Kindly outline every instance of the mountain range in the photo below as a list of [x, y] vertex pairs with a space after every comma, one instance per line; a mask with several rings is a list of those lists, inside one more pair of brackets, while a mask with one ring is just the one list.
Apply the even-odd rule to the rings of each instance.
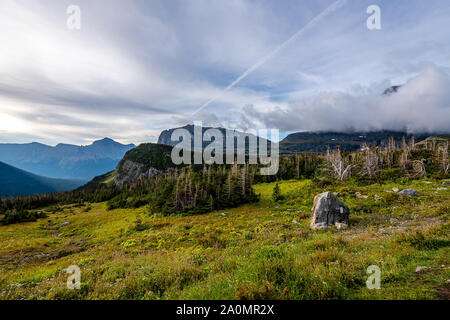
[[1, 162], [0, 163], [0, 198], [7, 196], [25, 196], [35, 194], [49, 193], [73, 190], [83, 184], [83, 180], [52, 179], [36, 175]]
[[[245, 139], [245, 150], [248, 150], [249, 143], [249, 139], [257, 137], [252, 134], [242, 132], [237, 130], [233, 130], [217, 127], [201, 127], [202, 131], [202, 135], [205, 135], [205, 132], [210, 129], [214, 129], [220, 131], [223, 137], [222, 142], [224, 148], [226, 147], [227, 139], [227, 135], [235, 135], [234, 139], [235, 153], [237, 149], [240, 153], [240, 151], [237, 145], [238, 139]], [[183, 127], [174, 128], [162, 131], [158, 139], [158, 144], [162, 144], [171, 146], [175, 146], [180, 142], [178, 141], [171, 140], [171, 137], [174, 131], [180, 129], [187, 130], [191, 135], [191, 150], [200, 151], [194, 149], [194, 135], [195, 125], [187, 125]], [[212, 141], [203, 141], [202, 146], [202, 150], [209, 145]], [[269, 141], [266, 139], [260, 138], [258, 142], [264, 142], [268, 143]]]
[[325, 152], [328, 146], [332, 148], [339, 146], [341, 150], [351, 151], [355, 151], [359, 149], [363, 143], [371, 144], [384, 145], [390, 137], [393, 137], [397, 143], [400, 143], [404, 136], [408, 141], [414, 136], [416, 142], [422, 141], [430, 136], [431, 134], [414, 134], [398, 131], [375, 131], [371, 132], [301, 132], [293, 133], [284, 138], [280, 143], [280, 153], [286, 155], [298, 152], [308, 151], [313, 152], [317, 151], [321, 152]]
[[68, 144], [59, 144], [55, 146], [50, 146], [35, 142], [27, 144], [0, 144], [0, 161], [26, 171], [28, 171], [40, 176], [55, 178], [90, 180], [94, 177], [114, 169], [126, 152], [135, 147], [135, 144], [123, 145], [108, 138], [104, 138], [86, 146], [80, 146]]
[[[318, 131], [316, 132], [298, 132], [290, 134], [280, 141], [279, 145], [280, 153], [286, 155], [294, 153], [307, 151], [312, 152], [324, 152], [329, 145], [331, 149], [336, 146], [340, 146], [341, 150], [351, 151], [355, 151], [360, 148], [363, 143], [382, 145], [386, 143], [389, 137], [393, 137], [397, 143], [401, 142], [402, 136], [408, 140], [412, 138], [413, 134], [400, 131], [383, 131], [361, 132], [348, 132]], [[194, 128], [193, 124], [182, 127], [165, 130], [159, 135], [158, 144], [163, 144], [173, 146], [177, 145], [179, 141], [172, 141], [171, 136], [174, 131], [178, 129], [187, 129], [193, 136]], [[422, 141], [432, 134], [414, 134], [416, 142]], [[224, 136], [223, 142], [224, 148], [226, 145], [225, 133], [229, 130], [222, 128], [215, 128], [222, 132]], [[242, 132], [234, 130], [233, 132], [238, 136], [253, 136]], [[208, 141], [203, 141], [203, 149], [211, 143]], [[208, 127], [203, 127], [203, 133], [207, 130], [212, 128]], [[246, 151], [248, 147], [248, 137], [246, 143]], [[392, 87], [392, 92], [395, 92], [396, 88]], [[194, 145], [193, 140], [190, 144]]]
[[[107, 138], [97, 141], [87, 146], [79, 146], [64, 144], [59, 144], [53, 147], [38, 143], [22, 144], [0, 144], [0, 164], [0, 195], [22, 195], [71, 190], [90, 180], [92, 181], [84, 187], [90, 188], [106, 182], [113, 182], [118, 185], [144, 177], [148, 178], [157, 173], [173, 166], [170, 156], [172, 147], [176, 145], [179, 141], [171, 141], [171, 135], [177, 128], [162, 131], [159, 137], [158, 144], [148, 143], [136, 147], [132, 144], [124, 145]], [[360, 148], [363, 143], [382, 145], [392, 136], [399, 144], [404, 136], [408, 140], [413, 136], [404, 132], [384, 131], [374, 132], [299, 132], [290, 134], [279, 143], [280, 153], [286, 155], [306, 151], [314, 151], [324, 152], [328, 146], [333, 147], [340, 146], [342, 150], [354, 151]], [[431, 134], [415, 134], [415, 142], [425, 141]], [[246, 136], [246, 152], [248, 149], [248, 134], [234, 130], [233, 133], [239, 137]], [[223, 128], [213, 128], [218, 130], [224, 135], [223, 143], [226, 147], [226, 134], [228, 130]], [[193, 133], [195, 126], [189, 125], [181, 128]], [[202, 149], [211, 143], [205, 140]], [[53, 179], [60, 176], [67, 179]], [[203, 132], [212, 128], [204, 127]], [[66, 178], [79, 179], [74, 181]]]

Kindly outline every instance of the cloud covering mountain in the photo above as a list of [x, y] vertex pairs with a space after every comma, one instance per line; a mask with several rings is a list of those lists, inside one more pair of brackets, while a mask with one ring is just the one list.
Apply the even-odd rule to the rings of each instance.
[[262, 123], [268, 127], [279, 128], [283, 131], [312, 130], [357, 131], [365, 131], [388, 130], [414, 132], [450, 132], [450, 78], [446, 70], [431, 66], [410, 80], [405, 85], [388, 95], [384, 94], [379, 85], [363, 90], [360, 88], [361, 93], [325, 92], [313, 98], [289, 103], [284, 107], [276, 107], [266, 111], [259, 112], [251, 105], [244, 107], [244, 114], [249, 126], [254, 126], [254, 122]]

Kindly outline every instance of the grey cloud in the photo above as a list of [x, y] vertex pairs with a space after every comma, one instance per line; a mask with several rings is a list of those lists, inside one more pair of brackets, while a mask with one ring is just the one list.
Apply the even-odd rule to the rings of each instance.
[[244, 116], [262, 123], [271, 128], [278, 128], [282, 131], [327, 130], [343, 131], [356, 130], [366, 131], [375, 130], [406, 130], [410, 132], [448, 132], [450, 128], [450, 81], [449, 74], [443, 70], [435, 67], [429, 67], [416, 77], [409, 80], [398, 92], [388, 96], [373, 94], [354, 95], [339, 92], [325, 93], [311, 99], [289, 103], [286, 108], [277, 107], [267, 112], [259, 112], [252, 106], [245, 106], [244, 111]]
[[[82, 10], [82, 30], [72, 33], [65, 28], [66, 9], [72, 0], [48, 1], [0, 1], [0, 37], [4, 41], [0, 55], [0, 124], [4, 114], [8, 119], [18, 118], [17, 124], [0, 127], [3, 140], [30, 137], [44, 141], [79, 143], [95, 137], [109, 136], [129, 143], [155, 138], [159, 130], [192, 122], [191, 112], [216, 95], [240, 74], [331, 4], [333, 0], [298, 1], [294, 0], [276, 1], [233, 0], [227, 1], [192, 0], [76, 1]], [[406, 113], [401, 103], [390, 97], [386, 105], [402, 110], [405, 121], [394, 120], [378, 115], [384, 112], [396, 119], [401, 116], [383, 107], [378, 93], [387, 85], [380, 80], [388, 78], [398, 84], [425, 67], [448, 64], [449, 8], [446, 0], [408, 1], [408, 11], [401, 5], [383, 1], [383, 30], [371, 33], [365, 26], [365, 8], [374, 1], [360, 0], [336, 12], [251, 75], [196, 117], [207, 125], [236, 126], [245, 129], [267, 124], [288, 130], [311, 128], [390, 127], [398, 125], [417, 128], [416, 112]], [[443, 108], [430, 109], [430, 122], [442, 127]], [[440, 104], [412, 94], [418, 102]], [[269, 113], [264, 109], [275, 109], [278, 102], [280, 106], [276, 112]], [[245, 104], [243, 117], [237, 116]]]

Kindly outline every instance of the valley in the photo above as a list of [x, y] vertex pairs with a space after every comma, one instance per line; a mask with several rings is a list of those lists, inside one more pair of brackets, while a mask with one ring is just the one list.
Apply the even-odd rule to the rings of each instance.
[[4, 197], [21, 196], [26, 196], [35, 194], [39, 194], [59, 192], [70, 191], [86, 183], [86, 181], [81, 179], [55, 179], [39, 176], [8, 165], [0, 161], [0, 198]]

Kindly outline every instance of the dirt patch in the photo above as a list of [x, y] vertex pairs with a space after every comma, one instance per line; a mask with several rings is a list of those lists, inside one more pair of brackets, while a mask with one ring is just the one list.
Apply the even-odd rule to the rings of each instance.
[[437, 287], [437, 295], [439, 299], [444, 300], [450, 300], [450, 284], [448, 284], [441, 286]]

